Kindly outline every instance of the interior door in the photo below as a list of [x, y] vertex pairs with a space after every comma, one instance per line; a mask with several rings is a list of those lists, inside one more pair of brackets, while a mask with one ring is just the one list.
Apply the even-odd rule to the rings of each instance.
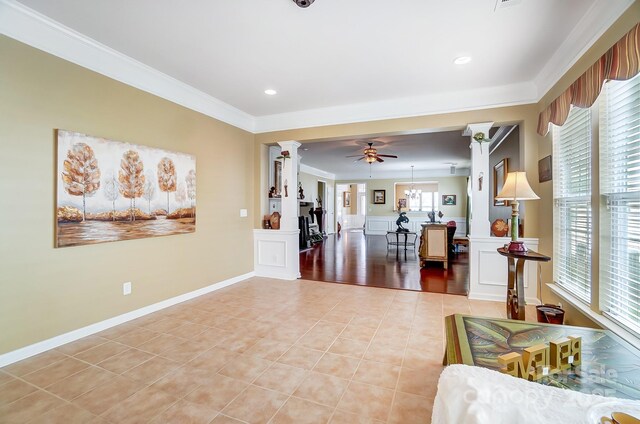
[[327, 191], [325, 199], [327, 199], [327, 205], [326, 230], [329, 235], [335, 233], [335, 189], [334, 185], [330, 184], [325, 185]]

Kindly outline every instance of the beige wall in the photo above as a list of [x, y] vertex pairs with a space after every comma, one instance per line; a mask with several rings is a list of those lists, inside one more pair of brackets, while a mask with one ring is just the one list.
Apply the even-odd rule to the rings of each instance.
[[[506, 221], [511, 218], [512, 210], [511, 206], [508, 201], [505, 206], [494, 206], [494, 196], [495, 189], [494, 172], [494, 166], [504, 159], [507, 159], [507, 168], [508, 172], [520, 171], [519, 129], [517, 128], [491, 153], [489, 163], [490, 168], [489, 179], [489, 220], [492, 224], [496, 219], [502, 219]], [[519, 206], [520, 222], [526, 223], [526, 209], [529, 202], [522, 201]], [[529, 176], [528, 180], [537, 179], [537, 174]]]
[[[314, 207], [317, 206], [316, 200], [318, 197], [318, 181], [326, 181], [327, 187], [332, 186], [335, 184], [334, 180], [329, 179], [320, 177], [310, 174], [304, 172], [300, 172], [298, 176], [303, 188], [306, 202], [314, 202]], [[323, 208], [325, 208], [328, 206], [327, 199], [322, 198]]]
[[[0, 198], [0, 354], [87, 325], [248, 272], [253, 270], [252, 243], [253, 217], [239, 218], [239, 208], [247, 208], [252, 214], [254, 194], [254, 135], [100, 75], [0, 35], [0, 159]], [[54, 131], [57, 127], [117, 140], [193, 154], [197, 159], [198, 213], [196, 233], [59, 249], [54, 248], [55, 174], [55, 148]], [[133, 282], [133, 294], [122, 296], [122, 282]]]
[[357, 215], [358, 213], [358, 205], [360, 200], [358, 194], [358, 184], [351, 184], [350, 187], [350, 214], [353, 215]]
[[[636, 24], [640, 21], [640, 1], [636, 1], [571, 68], [544, 96], [537, 106], [538, 111], [542, 111], [552, 101], [565, 90], [601, 56]], [[541, 198], [538, 209], [540, 226], [539, 231], [540, 244], [539, 251], [553, 257], [553, 182], [540, 183], [537, 192]], [[563, 302], [563, 306], [567, 309], [567, 322], [574, 325], [596, 326], [592, 321], [578, 311]], [[552, 139], [551, 132], [545, 137], [537, 136], [539, 148], [538, 153], [538, 160], [552, 154]], [[553, 261], [541, 265], [543, 283], [547, 283], [553, 281]], [[556, 296], [543, 284], [542, 299], [548, 303], [556, 303], [563, 301]]]
[[[368, 198], [367, 215], [374, 216], [386, 216], [396, 214], [397, 202], [399, 198], [404, 198], [404, 189], [408, 187], [411, 183], [411, 179], [401, 178], [396, 179], [375, 179], [367, 181]], [[438, 210], [442, 210], [446, 217], [458, 217], [465, 216], [466, 210], [466, 177], [436, 177], [432, 178], [420, 179], [437, 184], [439, 192], [438, 201], [440, 205]], [[379, 190], [381, 189], [386, 190], [386, 203], [383, 205], [377, 204], [373, 204], [373, 190]], [[441, 203], [441, 198], [443, 194], [453, 194], [457, 195], [457, 203], [453, 206], [443, 206]], [[426, 189], [427, 185], [416, 184], [416, 188], [421, 188]], [[396, 199], [394, 202], [394, 189], [397, 190]], [[405, 183], [406, 185], [398, 184], [396, 187], [395, 183]]]

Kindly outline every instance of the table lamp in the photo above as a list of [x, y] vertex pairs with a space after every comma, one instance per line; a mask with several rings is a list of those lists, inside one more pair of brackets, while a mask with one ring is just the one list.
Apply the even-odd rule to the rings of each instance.
[[510, 201], [512, 207], [511, 230], [511, 241], [508, 247], [508, 251], [517, 253], [520, 252], [525, 253], [527, 249], [522, 241], [518, 241], [519, 213], [519, 200], [535, 200], [539, 198], [529, 185], [525, 172], [509, 172], [502, 189], [495, 198], [497, 200]]

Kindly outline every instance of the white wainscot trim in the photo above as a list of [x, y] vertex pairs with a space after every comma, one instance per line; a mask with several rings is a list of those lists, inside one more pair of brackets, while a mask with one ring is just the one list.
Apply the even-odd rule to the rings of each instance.
[[[478, 300], [486, 300], [506, 302], [506, 296], [508, 280], [508, 259], [497, 252], [497, 249], [509, 242], [510, 238], [484, 237], [470, 237], [469, 249], [470, 253], [470, 278], [469, 299]], [[528, 260], [525, 264], [524, 274], [525, 300], [527, 304], [540, 304], [537, 294], [537, 262]], [[539, 241], [535, 238], [520, 238], [530, 250], [537, 250]]]
[[299, 230], [272, 230], [254, 229], [254, 271], [256, 276], [274, 278], [288, 280], [294, 280], [300, 278], [299, 263]]
[[246, 274], [231, 278], [160, 302], [83, 327], [18, 349], [4, 354], [0, 355], [0, 368], [52, 349], [127, 322], [203, 295], [229, 286], [253, 277], [255, 273], [251, 272]]
[[[395, 214], [394, 215], [376, 216], [366, 216], [365, 231], [367, 235], [386, 235], [387, 231], [396, 231], [396, 221], [399, 215]], [[421, 224], [430, 220], [426, 215], [408, 213], [407, 215], [411, 221], [403, 226], [413, 232], [420, 233], [421, 231]], [[446, 217], [445, 215], [442, 222], [445, 223], [449, 221], [454, 220], [457, 226], [455, 236], [458, 237], [464, 237], [466, 233], [466, 219], [463, 217]]]

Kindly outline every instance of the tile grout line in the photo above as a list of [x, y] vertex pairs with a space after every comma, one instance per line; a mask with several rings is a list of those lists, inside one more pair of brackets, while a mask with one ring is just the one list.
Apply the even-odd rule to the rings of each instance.
[[[326, 310], [323, 304], [320, 309], [324, 312], [310, 319], [313, 324], [292, 343], [287, 349], [272, 360], [266, 369], [260, 373], [247, 384], [250, 386], [259, 387], [265, 390], [287, 396], [286, 400], [282, 404], [271, 417], [271, 421], [291, 398], [300, 399], [325, 407], [332, 408], [328, 405], [324, 405], [312, 400], [300, 398], [294, 395], [296, 391], [304, 381], [313, 371], [315, 367], [324, 356], [329, 353], [344, 358], [355, 359], [358, 361], [354, 371], [348, 379], [344, 379], [348, 384], [339, 399], [330, 416], [331, 420], [338, 410], [338, 406], [344, 397], [349, 386], [356, 381], [355, 376], [365, 360], [366, 353], [371, 347], [376, 337], [380, 335], [381, 330], [394, 305], [405, 304], [409, 302], [395, 302], [402, 297], [399, 293], [395, 293], [392, 298], [387, 296], [379, 297], [373, 297], [374, 301], [360, 299], [356, 296], [351, 300], [349, 294], [356, 291], [349, 290], [349, 293], [346, 290], [335, 297], [333, 305]], [[187, 367], [188, 364], [200, 356], [216, 348], [227, 350], [241, 355], [254, 356], [263, 359], [267, 359], [247, 352], [262, 340], [271, 340], [277, 343], [290, 343], [280, 340], [268, 338], [268, 334], [258, 333], [255, 337], [256, 341], [243, 351], [238, 351], [222, 347], [220, 342], [216, 343], [196, 355], [187, 362], [177, 361], [166, 358], [162, 355], [167, 349], [159, 353], [150, 352], [138, 347], [131, 346], [112, 339], [103, 337], [104, 341], [99, 344], [77, 352], [73, 355], [58, 351], [58, 352], [65, 357], [30, 372], [29, 374], [34, 373], [62, 361], [70, 358], [83, 363], [90, 367], [94, 367], [117, 376], [123, 376], [123, 374], [134, 368], [144, 364], [155, 358], [159, 358], [169, 360], [176, 363], [176, 368], [172, 369], [138, 390], [124, 400], [128, 399], [138, 393], [150, 387], [176, 370]], [[310, 369], [304, 369], [304, 376], [289, 395], [270, 388], [258, 386], [255, 382], [269, 370], [275, 364], [280, 364], [279, 360], [295, 346], [309, 348], [306, 346], [296, 345], [306, 336], [322, 322], [343, 326], [342, 330], [334, 337], [332, 342], [325, 349], [321, 350], [311, 348], [311, 350], [322, 352], [320, 358], [314, 362]], [[378, 322], [372, 336], [367, 343], [363, 354], [358, 359], [346, 354], [330, 352], [330, 350], [341, 337], [344, 332], [349, 325], [353, 325], [354, 319], [358, 314], [358, 306], [375, 309], [382, 304], [386, 304], [382, 317]], [[79, 355], [87, 351], [109, 343], [110, 341], [127, 348], [124, 352], [120, 352], [105, 358], [100, 361], [103, 362], [127, 351], [132, 349], [147, 353], [152, 357], [136, 365], [123, 373], [117, 373], [107, 370], [96, 364], [78, 358], [74, 355]], [[216, 323], [216, 325], [209, 323], [203, 324], [204, 321], [199, 320], [195, 321], [185, 320], [178, 316], [184, 316], [185, 311], [172, 310], [176, 315], [169, 315], [165, 313], [159, 314], [157, 322], [167, 319], [183, 322], [182, 326], [189, 324], [198, 325], [208, 329], [193, 335], [188, 338], [183, 338], [174, 334], [147, 328], [155, 323], [153, 320], [140, 321], [139, 325], [132, 324], [132, 328], [118, 337], [120, 338], [132, 331], [139, 329], [157, 334], [152, 338], [144, 343], [148, 343], [159, 338], [163, 335], [175, 337], [187, 342], [195, 340], [199, 334], [210, 329], [222, 331], [226, 333], [235, 334], [239, 331], [237, 328], [230, 330], [222, 328], [225, 323]], [[390, 407], [385, 420], [388, 421], [396, 400], [397, 391], [399, 386], [400, 376], [405, 363], [406, 356], [410, 343], [412, 331], [416, 328], [417, 312], [417, 308], [420, 303], [419, 298], [416, 300], [412, 300], [412, 317], [411, 324], [408, 329], [408, 336], [404, 343], [403, 354], [400, 364], [400, 372], [397, 379]], [[259, 294], [247, 294], [243, 296], [234, 296], [238, 301], [229, 301], [233, 306], [244, 309], [236, 315], [228, 314], [232, 317], [226, 322], [228, 322], [232, 319], [250, 323], [252, 320], [239, 316], [247, 313], [252, 314], [256, 313], [251, 310], [258, 311], [260, 309], [251, 305]], [[272, 330], [278, 326], [284, 325], [285, 320], [284, 315], [295, 316], [295, 307], [296, 303], [292, 301], [282, 308], [277, 310], [278, 314], [278, 319], [273, 321], [269, 320], [262, 321], [257, 319], [256, 320], [266, 325]], [[100, 386], [94, 387], [75, 397], [71, 401], [62, 398], [36, 385], [24, 380], [20, 377], [10, 373], [2, 371], [9, 376], [36, 388], [36, 390], [42, 390], [61, 400], [66, 404], [73, 404], [73, 400], [95, 389]], [[197, 385], [191, 390], [178, 396], [161, 390], [172, 398], [176, 400], [163, 409], [157, 414], [150, 418], [153, 419], [167, 410], [203, 385]], [[309, 299], [302, 304], [310, 304], [317, 299], [322, 298], [324, 292], [317, 290], [301, 290], [301, 299]], [[352, 315], [347, 322], [332, 321], [324, 318], [330, 314], [339, 311]], [[202, 304], [198, 305], [183, 305], [183, 307], [194, 308], [207, 314], [215, 315], [215, 312], [201, 308]], [[87, 367], [58, 381], [63, 381], [76, 375], [88, 369]], [[223, 375], [219, 373], [231, 360], [224, 362], [216, 372], [216, 374]], [[238, 396], [246, 391], [246, 387], [241, 393], [229, 401], [225, 406], [226, 407], [231, 403], [236, 400]], [[444, 312], [444, 302], [440, 300], [441, 311], [440, 315], [443, 316]], [[110, 408], [99, 415], [103, 418], [112, 408]], [[383, 387], [363, 382], [363, 385], [374, 387]], [[217, 411], [217, 416], [228, 416], [221, 411]], [[318, 371], [314, 371], [320, 374], [336, 377], [333, 375]], [[372, 362], [387, 364], [386, 362], [379, 362], [371, 358]], [[348, 309], [340, 309], [341, 305], [348, 306]], [[167, 331], [171, 331], [178, 327], [167, 329]], [[359, 341], [357, 339], [353, 339], [349, 338], [349, 340]], [[56, 381], [47, 387], [58, 383]], [[212, 296], [209, 301], [216, 299]], [[58, 408], [53, 408], [48, 411], [52, 411]], [[287, 363], [282, 365], [290, 366]], [[140, 381], [133, 378], [133, 381]], [[14, 402], [24, 398], [14, 400]], [[380, 315], [375, 314], [376, 318]]]
[[409, 334], [405, 343], [404, 349], [399, 372], [398, 376], [394, 390], [390, 409], [387, 418], [387, 422], [391, 419], [391, 415], [394, 407], [397, 394], [399, 389], [400, 379], [402, 375], [403, 367], [408, 347], [411, 337], [412, 330], [413, 330], [417, 312], [417, 306], [420, 300], [416, 300], [413, 308], [414, 310], [413, 316], [409, 330]]
[[[314, 364], [311, 369], [307, 370], [307, 374], [311, 373], [315, 367], [328, 351], [330, 348], [344, 331], [349, 324], [348, 322], [341, 332], [336, 337], [327, 350], [323, 352], [323, 354]], [[278, 409], [270, 418], [267, 424], [272, 423], [273, 419], [287, 403], [291, 397], [295, 397], [291, 393]], [[313, 329], [321, 320], [321, 318], [316, 321], [316, 322], [308, 331], [297, 339], [294, 343], [292, 347]], [[323, 317], [334, 310], [344, 299], [344, 295], [330, 310], [323, 315]], [[300, 386], [304, 380], [304, 378], [296, 387], [293, 392], [294, 393]], [[331, 420], [335, 407], [334, 410], [329, 418], [327, 422]], [[353, 317], [348, 321], [351, 322]], [[283, 353], [281, 357], [285, 354]]]
[[382, 323], [393, 303], [393, 299], [391, 299], [384, 312], [383, 317], [379, 322], [374, 333], [369, 342], [366, 349], [364, 354], [352, 376], [349, 380], [349, 382], [347, 386], [340, 397], [336, 405], [332, 414], [329, 419], [329, 423], [333, 419], [340, 403], [344, 397], [347, 391], [350, 387], [353, 381], [353, 378], [357, 372], [366, 354], [379, 330]]

